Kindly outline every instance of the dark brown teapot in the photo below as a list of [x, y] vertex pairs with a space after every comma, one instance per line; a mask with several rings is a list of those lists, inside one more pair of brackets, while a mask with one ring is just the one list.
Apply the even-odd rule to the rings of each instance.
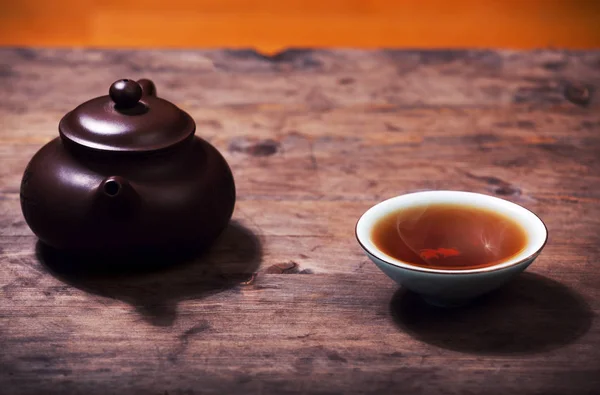
[[227, 225], [233, 211], [235, 200], [235, 188], [232, 173], [224, 158], [210, 143], [194, 135], [196, 124], [189, 115], [170, 102], [157, 97], [154, 84], [148, 80], [124, 80], [113, 83], [107, 96], [98, 97], [82, 104], [64, 116], [59, 125], [59, 136], [37, 151], [25, 171], [21, 186], [21, 205], [26, 222], [41, 241], [57, 249], [77, 252], [106, 254], [154, 250], [201, 249], [209, 245]]

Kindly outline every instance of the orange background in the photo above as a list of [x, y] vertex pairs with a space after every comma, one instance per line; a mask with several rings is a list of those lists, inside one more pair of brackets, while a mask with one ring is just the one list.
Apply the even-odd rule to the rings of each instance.
[[560, 47], [573, 48], [600, 48], [600, 0], [314, 0], [23, 0], [0, 0], [0, 45], [120, 47], [253, 47], [266, 52], [273, 52], [289, 46], [314, 47], [332, 46], [343, 47], [477, 47], [534, 48]]

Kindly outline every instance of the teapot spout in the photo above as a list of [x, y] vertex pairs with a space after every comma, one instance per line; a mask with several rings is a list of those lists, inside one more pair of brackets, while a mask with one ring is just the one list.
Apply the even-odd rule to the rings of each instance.
[[98, 197], [108, 205], [110, 210], [115, 214], [120, 216], [133, 213], [137, 209], [139, 198], [139, 196], [128, 180], [120, 176], [111, 176], [104, 179], [97, 190]]

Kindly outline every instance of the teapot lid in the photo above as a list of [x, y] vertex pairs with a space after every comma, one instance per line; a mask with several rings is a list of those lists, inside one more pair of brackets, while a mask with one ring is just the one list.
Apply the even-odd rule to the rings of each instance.
[[137, 81], [122, 78], [111, 85], [108, 96], [101, 96], [83, 103], [64, 116], [59, 125], [59, 132], [62, 138], [81, 146], [100, 151], [139, 152], [155, 151], [166, 148], [183, 141], [195, 133], [195, 123], [189, 115], [172, 103], [157, 97], [155, 87], [152, 81], [145, 79]]

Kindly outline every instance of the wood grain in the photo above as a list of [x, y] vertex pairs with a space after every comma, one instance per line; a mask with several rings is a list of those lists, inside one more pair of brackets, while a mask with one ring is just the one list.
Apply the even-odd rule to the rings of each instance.
[[[600, 52], [291, 50], [267, 57], [248, 50], [194, 51], [35, 50], [20, 48], [0, 50], [0, 258], [0, 394], [76, 394], [325, 393], [496, 394], [593, 394], [600, 386], [600, 276], [595, 266], [600, 257], [600, 100]], [[121, 274], [88, 269], [85, 262], [53, 254], [37, 244], [20, 213], [18, 190], [22, 172], [30, 157], [56, 134], [59, 118], [82, 101], [106, 93], [112, 80], [123, 78], [153, 78], [161, 96], [175, 101], [197, 120], [198, 134], [212, 142], [226, 157], [234, 172], [239, 196], [233, 223], [210, 253], [187, 262], [140, 273], [133, 269]], [[446, 188], [489, 193], [521, 204], [541, 215], [550, 230], [550, 242], [528, 273], [468, 308], [448, 311], [434, 310], [397, 286], [367, 260], [354, 240], [354, 223], [364, 210], [382, 199], [410, 191]]]

